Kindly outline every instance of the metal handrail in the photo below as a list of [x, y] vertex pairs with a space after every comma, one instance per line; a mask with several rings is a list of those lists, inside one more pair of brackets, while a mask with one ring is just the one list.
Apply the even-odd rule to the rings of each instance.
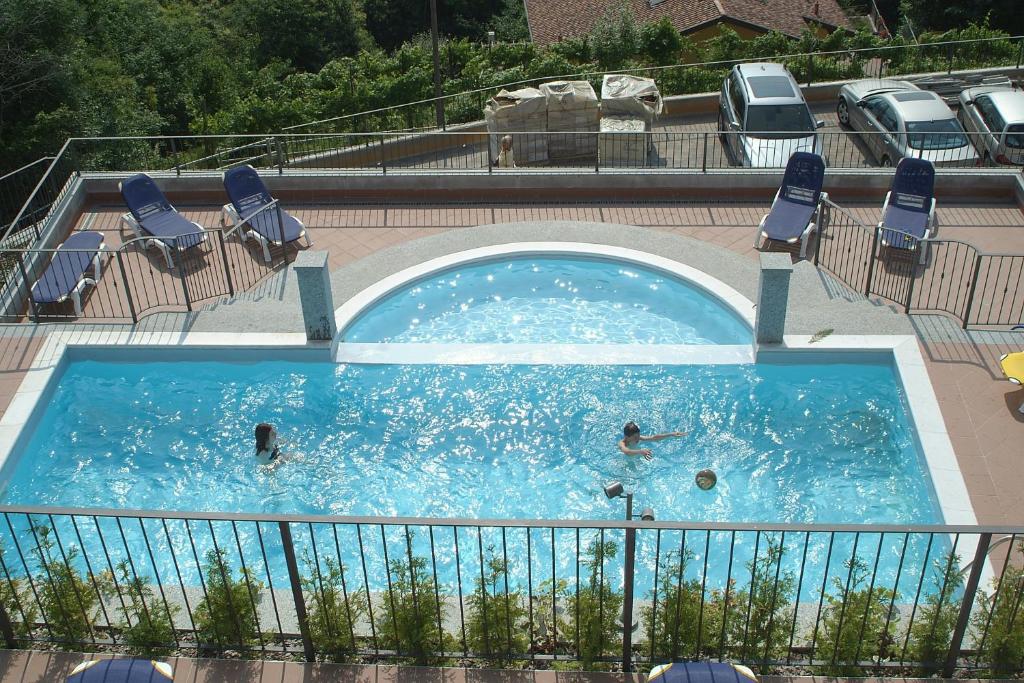
[[794, 59], [804, 57], [850, 56], [863, 53], [903, 49], [1002, 41], [1024, 40], [1024, 34], [997, 38], [983, 38], [925, 43], [915, 43], [911, 45], [893, 45], [865, 48], [783, 54], [739, 59], [681, 63], [668, 65], [604, 71], [582, 72], [526, 79], [488, 86], [430, 98], [333, 117], [286, 127], [281, 130], [294, 130], [381, 112], [394, 111], [408, 107], [417, 106], [460, 97], [542, 81], [562, 80], [609, 74], [653, 73], [671, 69], [690, 68], [703, 68], [773, 60]]
[[38, 193], [70, 146], [72, 139], [69, 138], [64, 144], [56, 156], [52, 158], [51, 162], [46, 171], [38, 182], [18, 213], [11, 222], [0, 240], [1, 243], [8, 238], [15, 226], [19, 223], [26, 212], [29, 205]]
[[849, 524], [784, 523], [778, 522], [726, 522], [658, 520], [652, 521], [615, 519], [599, 520], [492, 519], [440, 518], [405, 516], [390, 517], [376, 516], [285, 513], [204, 512], [19, 505], [0, 505], [0, 515], [9, 514], [112, 517], [150, 519], [212, 521], [309, 523], [398, 526], [551, 528], [562, 529], [663, 529], [703, 531], [726, 531], [871, 533], [991, 534], [1024, 535], [1024, 528], [1001, 525]]
[[0, 182], [8, 178], [16, 175], [38, 164], [46, 162], [51, 162], [57, 157], [50, 156], [43, 157], [27, 164], [0, 177]]

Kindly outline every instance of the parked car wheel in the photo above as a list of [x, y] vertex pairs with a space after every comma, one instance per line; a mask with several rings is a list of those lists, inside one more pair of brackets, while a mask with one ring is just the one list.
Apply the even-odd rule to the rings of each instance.
[[997, 165], [994, 164], [989, 153], [986, 151], [983, 156], [982, 165], [984, 167], [989, 167]]
[[844, 97], [840, 97], [838, 101], [836, 111], [839, 124], [844, 127], [849, 126], [850, 120], [849, 107]]
[[883, 156], [880, 161], [880, 165], [883, 167], [890, 167], [893, 165], [891, 159], [887, 156]]

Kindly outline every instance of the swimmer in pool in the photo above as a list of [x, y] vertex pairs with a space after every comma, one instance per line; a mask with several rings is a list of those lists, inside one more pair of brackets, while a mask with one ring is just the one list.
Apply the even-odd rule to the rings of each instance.
[[651, 461], [653, 457], [651, 449], [646, 448], [635, 448], [641, 441], [659, 441], [666, 438], [686, 436], [686, 432], [677, 431], [646, 436], [641, 434], [639, 428], [634, 422], [630, 421], [623, 427], [624, 437], [618, 443], [619, 450], [624, 454], [630, 456], [641, 456], [647, 461]]
[[284, 460], [283, 456], [280, 450], [280, 443], [277, 438], [278, 435], [274, 426], [268, 423], [259, 423], [255, 429], [256, 453], [255, 453], [258, 464], [274, 467]]

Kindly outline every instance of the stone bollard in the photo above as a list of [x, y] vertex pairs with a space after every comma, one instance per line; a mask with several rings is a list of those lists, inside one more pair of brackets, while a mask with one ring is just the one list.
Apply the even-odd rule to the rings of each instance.
[[788, 303], [789, 284], [793, 268], [791, 256], [785, 253], [760, 253], [760, 273], [755, 325], [755, 339], [758, 344], [773, 343], [782, 343], [784, 334]]
[[298, 254], [292, 266], [297, 278], [300, 300], [307, 338], [311, 341], [331, 341], [337, 333], [328, 264], [328, 251], [303, 251]]

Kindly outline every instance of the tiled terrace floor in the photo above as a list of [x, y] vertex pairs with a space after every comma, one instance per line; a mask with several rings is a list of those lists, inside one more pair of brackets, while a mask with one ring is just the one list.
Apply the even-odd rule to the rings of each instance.
[[[369, 254], [403, 242], [443, 231], [491, 223], [556, 220], [574, 220], [639, 225], [714, 243], [747, 258], [757, 258], [752, 243], [754, 227], [768, 207], [767, 202], [742, 204], [649, 202], [630, 204], [611, 202], [568, 202], [557, 204], [424, 204], [299, 206], [290, 208], [308, 225], [316, 248], [329, 251], [331, 268], [337, 268]], [[958, 326], [936, 316], [917, 316], [915, 322], [920, 331], [921, 347], [980, 523], [1024, 525], [1024, 506], [1020, 505], [1020, 491], [1024, 489], [1024, 471], [1018, 460], [1024, 453], [1024, 416], [1015, 411], [1024, 394], [1003, 379], [997, 364], [1000, 353], [1024, 348], [1024, 335], [976, 333], [962, 334]], [[940, 238], [963, 240], [980, 248], [1005, 253], [1024, 253], [1024, 215], [1016, 204], [970, 206], [946, 204], [939, 207]], [[21, 327], [0, 331], [0, 409], [5, 408], [40, 343], [40, 332]], [[76, 228], [104, 231], [108, 245], [117, 245], [124, 237], [118, 227], [119, 206], [96, 206], [83, 213]], [[178, 206], [190, 218], [209, 227], [218, 225], [218, 206]], [[878, 220], [878, 205], [850, 206], [851, 212], [863, 223], [870, 225]], [[167, 276], [155, 251], [140, 255], [157, 272]], [[262, 260], [254, 246], [248, 254], [238, 252], [258, 267]], [[232, 241], [232, 249], [243, 249]]]

